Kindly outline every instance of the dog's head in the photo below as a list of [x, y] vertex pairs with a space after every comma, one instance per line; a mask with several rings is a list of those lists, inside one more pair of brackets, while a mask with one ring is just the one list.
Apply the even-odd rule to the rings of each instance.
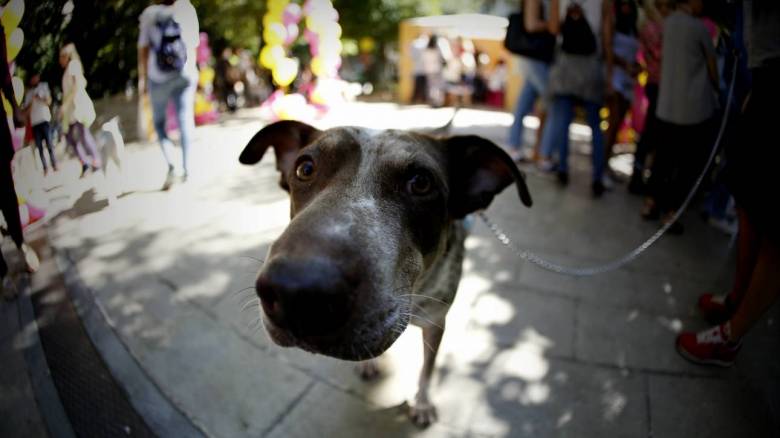
[[239, 157], [241, 164], [258, 163], [268, 148], [273, 147], [280, 176], [279, 185], [290, 194], [291, 202], [291, 223], [272, 245], [256, 281], [256, 290], [262, 304], [263, 321], [270, 336], [279, 345], [300, 347], [309, 351], [349, 360], [361, 360], [379, 355], [392, 344], [408, 323], [409, 295], [421, 275], [445, 249], [447, 232], [452, 222], [489, 205], [495, 195], [514, 182], [523, 203], [530, 207], [531, 200], [523, 177], [507, 154], [489, 140], [475, 136], [456, 136], [440, 139], [420, 134], [392, 130], [375, 132], [359, 128], [338, 128], [322, 131], [300, 122], [284, 121], [266, 126], [253, 137]]

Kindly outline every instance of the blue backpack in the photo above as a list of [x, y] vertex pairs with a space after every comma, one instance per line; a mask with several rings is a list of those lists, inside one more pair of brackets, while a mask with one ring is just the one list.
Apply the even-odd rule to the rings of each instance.
[[159, 18], [156, 24], [158, 30], [160, 34], [160, 40], [159, 44], [155, 49], [157, 65], [161, 72], [182, 72], [187, 59], [187, 52], [186, 47], [182, 38], [180, 25], [169, 15], [164, 17]]

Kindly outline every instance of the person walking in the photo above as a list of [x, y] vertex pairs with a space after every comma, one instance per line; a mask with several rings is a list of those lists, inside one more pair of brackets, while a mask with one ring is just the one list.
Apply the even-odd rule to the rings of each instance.
[[56, 172], [58, 170], [52, 138], [51, 127], [51, 112], [50, 107], [52, 100], [50, 89], [46, 82], [41, 82], [39, 73], [31, 76], [23, 104], [23, 108], [29, 112], [30, 122], [35, 143], [39, 153], [45, 177], [48, 173], [47, 161], [44, 152], [44, 142], [47, 149], [52, 170]]
[[69, 145], [73, 147], [81, 163], [82, 168], [81, 177], [84, 177], [90, 168], [95, 171], [101, 167], [101, 159], [97, 152], [95, 140], [89, 128], [96, 118], [94, 105], [86, 90], [87, 82], [84, 73], [84, 69], [74, 43], [68, 43], [60, 50], [59, 61], [64, 70], [62, 81], [63, 98], [60, 113], [63, 127], [67, 129], [66, 138]]
[[[545, 120], [547, 107], [546, 96], [550, 65], [553, 55], [552, 51], [549, 53], [539, 54], [535, 57], [524, 55], [516, 55], [516, 62], [524, 81], [523, 87], [517, 99], [514, 114], [514, 120], [509, 132], [509, 153], [515, 162], [525, 162], [537, 159]], [[522, 7], [523, 26], [526, 33], [538, 36], [551, 35], [549, 15], [556, 14], [558, 0], [552, 0], [556, 5], [551, 4], [551, 0], [522, 0]], [[523, 148], [523, 141], [524, 127], [523, 120], [525, 116], [532, 113], [537, 101], [539, 101], [539, 114], [540, 124], [538, 130], [537, 143], [532, 154], [525, 152]], [[551, 6], [555, 6], [556, 10], [552, 10]]]
[[171, 159], [172, 144], [166, 131], [168, 103], [173, 102], [180, 134], [182, 154], [182, 180], [186, 181], [189, 174], [189, 155], [194, 129], [194, 99], [198, 81], [198, 73], [196, 63], [196, 50], [199, 43], [199, 26], [197, 14], [189, 0], [165, 0], [159, 3], [148, 6], [139, 17], [140, 26], [138, 49], [139, 89], [143, 93], [148, 91], [152, 105], [153, 123], [168, 170], [162, 190], [169, 189], [174, 180], [175, 168]]
[[[553, 34], [562, 34], [562, 43], [551, 68], [548, 86], [552, 99], [542, 137], [542, 158], [549, 160], [557, 148], [559, 155], [557, 174], [560, 185], [567, 185], [569, 178], [568, 158], [569, 148], [569, 126], [574, 118], [575, 106], [580, 105], [585, 109], [586, 121], [592, 132], [592, 161], [593, 169], [591, 189], [594, 197], [600, 197], [605, 189], [603, 182], [604, 166], [604, 142], [599, 111], [604, 100], [605, 84], [603, 54], [610, 56], [611, 52], [603, 49], [612, 45], [612, 26], [610, 2], [599, 0], [559, 0], [563, 18], [552, 14], [549, 27]], [[607, 80], [607, 87], [612, 82]]]
[[[23, 126], [22, 115], [15, 99], [10, 70], [6, 62], [7, 52], [5, 38], [0, 38], [0, 91], [10, 104], [12, 112], [10, 121], [4, 106], [0, 104], [0, 210], [6, 222], [7, 230], [24, 259], [26, 270], [31, 273], [36, 271], [39, 266], [39, 260], [33, 249], [25, 242], [19, 212], [18, 200], [11, 169], [11, 164], [14, 154], [10, 122], [16, 126]], [[9, 268], [0, 250], [0, 296], [4, 299], [11, 299], [16, 297], [17, 293], [16, 287], [9, 274]], [[0, 35], [5, 35], [3, 26], [0, 22]]]

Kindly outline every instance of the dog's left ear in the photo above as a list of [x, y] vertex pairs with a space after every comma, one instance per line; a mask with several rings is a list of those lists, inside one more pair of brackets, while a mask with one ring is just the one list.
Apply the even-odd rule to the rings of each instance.
[[277, 170], [281, 173], [279, 184], [285, 190], [289, 191], [287, 177], [292, 170], [295, 158], [299, 150], [313, 141], [320, 135], [321, 131], [305, 123], [290, 120], [288, 121], [280, 121], [266, 126], [256, 133], [239, 156], [239, 163], [250, 165], [258, 163], [262, 158], [269, 146], [273, 147], [275, 153]]
[[526, 184], [524, 175], [516, 166], [512, 159], [502, 149], [492, 142], [479, 136], [454, 136], [443, 140], [448, 158], [448, 164], [450, 184], [450, 214], [456, 218], [461, 218], [472, 212], [486, 208], [492, 201], [495, 196], [512, 183], [516, 183], [519, 196], [524, 205], [528, 207], [532, 206], [532, 200]]

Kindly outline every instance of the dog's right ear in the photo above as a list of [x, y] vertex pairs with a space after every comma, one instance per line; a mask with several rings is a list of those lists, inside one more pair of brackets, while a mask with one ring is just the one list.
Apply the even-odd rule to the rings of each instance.
[[274, 123], [266, 126], [254, 135], [242, 152], [239, 157], [239, 162], [243, 164], [252, 165], [257, 163], [261, 160], [269, 146], [273, 147], [275, 153], [277, 169], [280, 173], [280, 185], [284, 190], [289, 191], [289, 187], [287, 183], [287, 177], [293, 170], [294, 161], [299, 150], [313, 141], [323, 132], [303, 122], [288, 120]]

